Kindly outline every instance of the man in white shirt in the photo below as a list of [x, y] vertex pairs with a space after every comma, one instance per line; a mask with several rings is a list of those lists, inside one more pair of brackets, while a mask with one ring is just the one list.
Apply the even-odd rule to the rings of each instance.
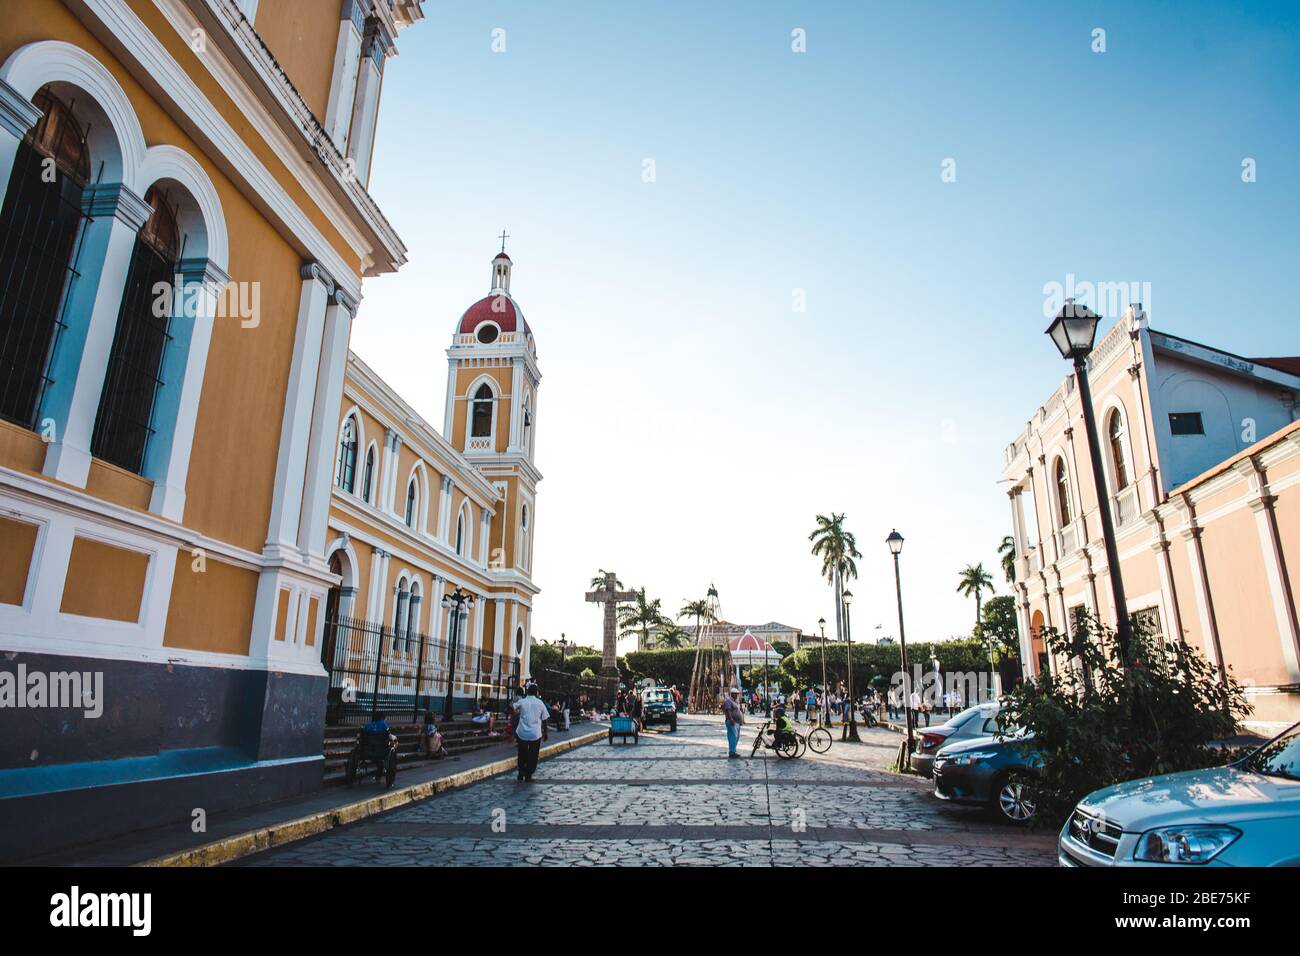
[[534, 684], [529, 684], [526, 690], [527, 695], [513, 705], [517, 718], [515, 733], [518, 745], [517, 780], [531, 782], [538, 763], [540, 746], [547, 737], [546, 723], [549, 716], [549, 710], [538, 695], [538, 687]]

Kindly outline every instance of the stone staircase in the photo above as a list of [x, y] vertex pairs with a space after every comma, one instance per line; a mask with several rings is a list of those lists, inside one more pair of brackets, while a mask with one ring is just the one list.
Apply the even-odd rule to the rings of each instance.
[[[325, 761], [323, 786], [345, 784], [345, 768], [347, 759], [356, 743], [360, 725], [326, 726], [323, 750]], [[463, 721], [439, 725], [447, 751], [453, 757], [502, 743], [508, 738], [500, 735], [489, 737], [486, 728]], [[423, 753], [422, 725], [390, 723], [390, 729], [398, 738], [399, 775], [401, 770], [447, 762], [451, 758], [427, 759]]]

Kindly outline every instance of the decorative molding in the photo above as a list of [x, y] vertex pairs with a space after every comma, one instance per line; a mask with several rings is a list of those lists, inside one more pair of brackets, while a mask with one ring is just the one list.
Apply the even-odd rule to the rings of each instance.
[[0, 126], [16, 138], [21, 139], [40, 119], [43, 114], [31, 101], [1, 77], [0, 79]]

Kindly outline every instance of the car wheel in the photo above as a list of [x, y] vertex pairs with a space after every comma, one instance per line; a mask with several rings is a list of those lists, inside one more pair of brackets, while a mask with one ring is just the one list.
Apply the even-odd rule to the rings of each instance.
[[1034, 817], [1037, 807], [1024, 780], [1015, 774], [1003, 779], [995, 796], [994, 807], [996, 814], [1005, 821], [1018, 825], [1025, 825]]

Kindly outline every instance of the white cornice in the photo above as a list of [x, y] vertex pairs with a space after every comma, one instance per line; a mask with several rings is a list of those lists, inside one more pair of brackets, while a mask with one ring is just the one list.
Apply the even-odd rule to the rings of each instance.
[[349, 261], [324, 236], [193, 81], [123, 0], [78, 0], [71, 7], [81, 15], [88, 29], [113, 50], [135, 77], [161, 104], [171, 104], [173, 118], [204, 147], [207, 157], [235, 182], [259, 211], [294, 239], [303, 257], [319, 261], [351, 298], [360, 300], [361, 284], [355, 263]]
[[[471, 488], [477, 492], [476, 504], [495, 509], [500, 500], [498, 493], [481, 471], [426, 422], [408, 403], [353, 352], [349, 352], [345, 389], [359, 404], [387, 426], [398, 432], [408, 444], [423, 443], [426, 460], [439, 465], [467, 492]], [[406, 441], [409, 434], [416, 442]]]
[[[200, 58], [272, 146], [268, 128], [275, 120], [282, 131], [292, 134], [282, 141], [296, 160], [294, 174], [334, 222], [350, 213], [354, 229], [359, 225], [366, 233], [365, 276], [394, 271], [406, 261], [406, 248], [359, 179], [348, 171], [347, 159], [340, 151], [233, 0], [153, 0], [176, 26], [178, 18], [190, 21], [177, 29], [187, 38], [194, 26], [202, 26], [235, 55], [234, 61], [223, 61], [223, 72], [233, 75], [232, 67], [241, 67], [240, 97], [236, 97], [228, 78], [217, 74], [212, 54]], [[288, 163], [290, 157], [279, 148], [276, 152]], [[258, 109], [251, 100], [255, 90], [258, 94]], [[372, 253], [378, 248], [384, 252], [381, 258]], [[251, 90], [242, 80], [251, 81]], [[321, 169], [329, 174], [321, 178]]]

